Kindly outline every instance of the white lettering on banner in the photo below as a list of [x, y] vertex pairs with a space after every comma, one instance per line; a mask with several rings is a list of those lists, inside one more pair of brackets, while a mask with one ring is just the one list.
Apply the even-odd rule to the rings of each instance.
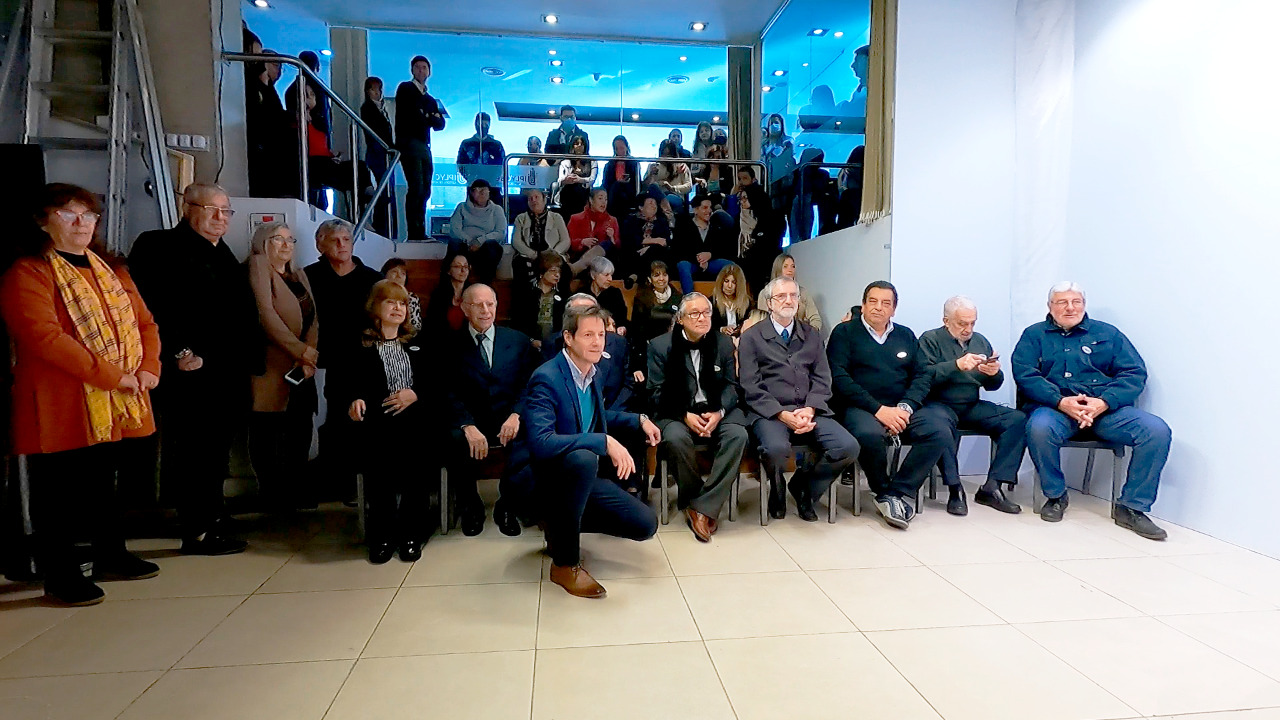
[[558, 168], [547, 166], [518, 165], [509, 167], [509, 186], [519, 188], [549, 188], [558, 177]]

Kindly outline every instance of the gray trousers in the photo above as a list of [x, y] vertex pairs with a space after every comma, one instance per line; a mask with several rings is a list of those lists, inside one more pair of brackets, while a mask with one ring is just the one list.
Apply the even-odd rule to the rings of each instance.
[[[677, 481], [678, 493], [677, 507], [682, 510], [689, 507], [716, 520], [729, 496], [748, 442], [748, 432], [742, 425], [723, 422], [717, 425], [710, 438], [699, 437], [681, 420], [664, 420], [659, 423], [662, 434], [660, 450], [664, 452], [670, 469]], [[704, 484], [697, 464], [696, 451], [698, 446], [714, 448], [714, 456], [710, 475]]]

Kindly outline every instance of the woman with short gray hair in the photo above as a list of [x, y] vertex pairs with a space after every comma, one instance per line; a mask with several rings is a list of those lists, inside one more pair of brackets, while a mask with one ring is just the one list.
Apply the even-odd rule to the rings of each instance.
[[604, 257], [599, 257], [592, 261], [589, 267], [590, 283], [584, 290], [597, 299], [600, 306], [609, 312], [615, 321], [617, 328], [617, 333], [622, 336], [626, 335], [629, 322], [628, 308], [621, 292], [613, 283], [614, 264], [608, 259]]

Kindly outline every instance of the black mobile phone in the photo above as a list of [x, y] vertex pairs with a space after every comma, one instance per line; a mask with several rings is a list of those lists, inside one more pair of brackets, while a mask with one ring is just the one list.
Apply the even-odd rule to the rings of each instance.
[[285, 380], [292, 385], [299, 385], [306, 380], [306, 376], [303, 366], [296, 366], [284, 375]]

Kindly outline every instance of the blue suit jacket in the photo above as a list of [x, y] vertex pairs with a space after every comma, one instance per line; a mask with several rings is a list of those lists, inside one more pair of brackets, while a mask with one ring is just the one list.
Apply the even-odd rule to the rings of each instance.
[[[597, 380], [604, 393], [604, 403], [609, 409], [622, 410], [632, 408], [635, 395], [633, 374], [628, 370], [629, 359], [629, 341], [624, 337], [611, 332], [606, 334], [606, 344], [603, 356], [597, 366]], [[564, 342], [562, 333], [554, 333], [543, 341], [542, 350], [544, 361], [548, 362], [563, 355]]]
[[576, 386], [566, 357], [561, 353], [534, 372], [529, 385], [523, 418], [526, 429], [526, 436], [532, 456], [538, 460], [548, 460], [564, 456], [575, 450], [586, 449], [602, 457], [606, 455], [606, 439], [609, 429], [625, 428], [638, 432], [640, 424], [639, 415], [607, 409], [604, 404], [600, 373], [592, 381], [593, 399], [596, 405], [594, 426], [586, 433], [581, 428], [581, 417]]

